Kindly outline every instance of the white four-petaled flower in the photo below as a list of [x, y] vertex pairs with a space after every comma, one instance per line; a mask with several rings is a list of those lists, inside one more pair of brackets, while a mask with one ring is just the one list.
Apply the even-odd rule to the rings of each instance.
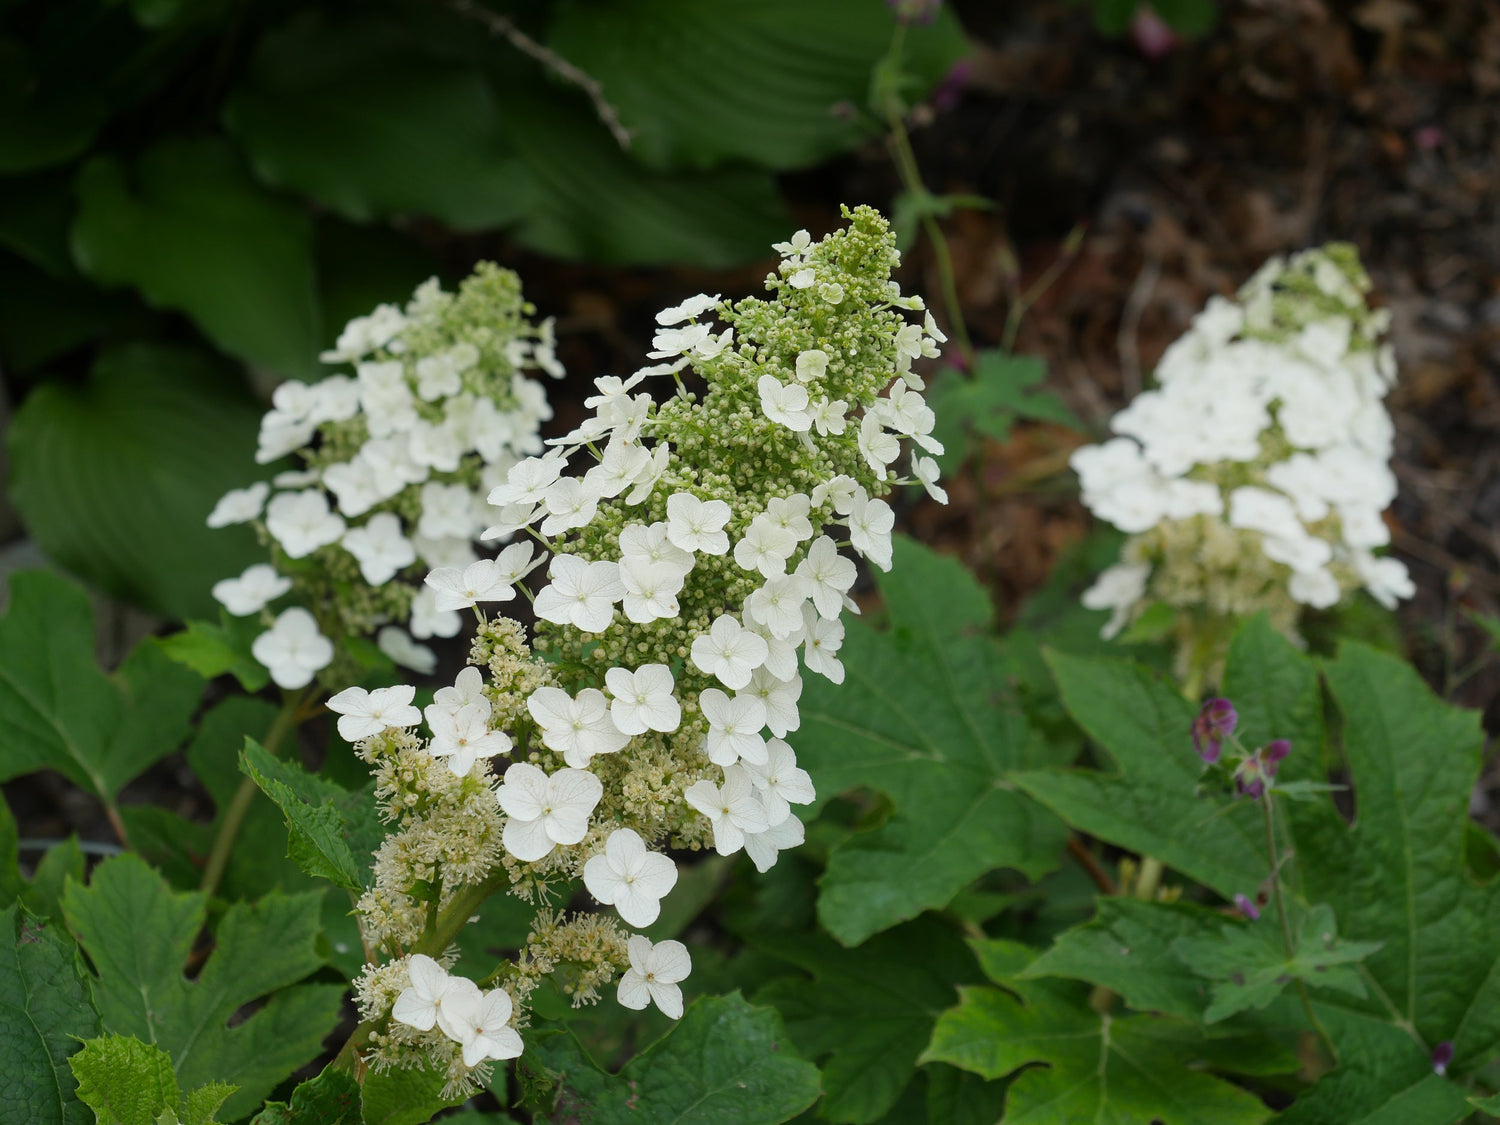
[[701, 634], [693, 640], [690, 652], [692, 662], [701, 670], [716, 677], [730, 689], [738, 691], [749, 683], [751, 672], [766, 662], [769, 651], [766, 641], [756, 634], [745, 629], [735, 617], [726, 614], [718, 617], [707, 634]]
[[252, 644], [252, 656], [269, 670], [272, 679], [281, 687], [291, 690], [305, 687], [319, 671], [332, 662], [334, 651], [332, 643], [322, 635], [312, 614], [302, 607], [291, 607], [281, 613], [270, 630], [259, 635]]
[[496, 791], [497, 801], [507, 816], [502, 839], [507, 852], [525, 862], [534, 862], [547, 856], [556, 845], [575, 845], [587, 835], [589, 818], [602, 795], [602, 782], [587, 770], [565, 768], [550, 775], [527, 763], [514, 763], [506, 770], [503, 783]]
[[604, 851], [588, 860], [584, 865], [583, 880], [591, 895], [602, 904], [615, 906], [622, 919], [632, 926], [644, 928], [656, 921], [660, 911], [660, 899], [670, 891], [677, 881], [677, 868], [668, 856], [649, 851], [641, 837], [632, 829], [622, 828], [612, 832], [606, 842]]
[[691, 971], [691, 960], [685, 946], [678, 941], [669, 940], [654, 944], [645, 936], [633, 935], [626, 944], [630, 966], [622, 976], [618, 985], [617, 998], [622, 1006], [635, 1010], [645, 1009], [652, 1001], [666, 1015], [673, 1019], [681, 1018], [683, 1005], [679, 982], [685, 979]]
[[352, 743], [374, 736], [389, 728], [403, 728], [413, 726], [421, 721], [422, 714], [412, 703], [416, 688], [408, 685], [398, 685], [369, 691], [358, 687], [346, 688], [329, 699], [326, 707], [340, 715], [337, 725], [340, 736]]
[[479, 602], [505, 601], [514, 598], [515, 592], [511, 578], [497, 560], [481, 559], [460, 570], [453, 568], [437, 568], [427, 575], [425, 583], [436, 592], [435, 606], [436, 610], [456, 610], [473, 607]]
[[234, 616], [246, 616], [257, 613], [271, 601], [290, 590], [292, 585], [291, 580], [279, 574], [271, 565], [262, 563], [250, 566], [239, 577], [221, 580], [212, 587], [212, 595]]
[[603, 692], [595, 688], [584, 688], [575, 698], [560, 688], [545, 686], [535, 690], [527, 699], [528, 711], [543, 731], [542, 742], [550, 749], [562, 754], [568, 766], [578, 769], [586, 768], [593, 756], [617, 752], [630, 742], [630, 735], [620, 731], [610, 716], [609, 704]]
[[751, 777], [741, 765], [731, 765], [723, 769], [724, 783], [720, 787], [705, 779], [694, 783], [684, 794], [687, 803], [707, 817], [711, 821], [715, 850], [722, 855], [729, 855], [740, 849], [747, 833], [764, 832], [770, 825], [763, 805], [756, 797]]
[[664, 664], [647, 664], [633, 671], [617, 667], [608, 669], [605, 674], [606, 686], [614, 698], [611, 704], [611, 716], [616, 727], [627, 735], [638, 735], [650, 730], [668, 733], [677, 729], [681, 721], [681, 708], [673, 693], [674, 682], [670, 670]]
[[614, 603], [625, 597], [626, 591], [620, 577], [620, 564], [613, 561], [590, 562], [575, 556], [562, 554], [554, 556], [549, 571], [550, 583], [537, 594], [534, 607], [538, 616], [558, 624], [571, 625], [585, 632], [598, 633], [608, 628], [614, 616]]

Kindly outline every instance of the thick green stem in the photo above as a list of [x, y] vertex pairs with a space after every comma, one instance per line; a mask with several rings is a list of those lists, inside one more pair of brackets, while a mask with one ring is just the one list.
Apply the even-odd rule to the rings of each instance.
[[[203, 893], [211, 896], [220, 884], [236, 839], [259, 789], [249, 777], [245, 777], [226, 807], [206, 864], [200, 888]], [[300, 722], [299, 711], [306, 697], [306, 690], [284, 694], [282, 706], [266, 735], [262, 745], [265, 750], [273, 755], [277, 753], [281, 745]]]
[[[1279, 859], [1274, 826], [1273, 795], [1269, 791], [1262, 794], [1260, 800], [1263, 810], [1268, 860], [1271, 866], [1272, 893], [1288, 961], [1292, 961], [1296, 954], [1296, 946], [1281, 884]], [[1313, 1007], [1305, 982], [1299, 977], [1295, 982], [1304, 1011], [1333, 1063], [1337, 1066], [1338, 1056], [1335, 1046]]]

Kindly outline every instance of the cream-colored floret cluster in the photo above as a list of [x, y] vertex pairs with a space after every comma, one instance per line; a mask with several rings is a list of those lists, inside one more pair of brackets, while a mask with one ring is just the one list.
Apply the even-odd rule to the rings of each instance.
[[[518, 459], [542, 449], [537, 427], [552, 414], [541, 384], [521, 373], [530, 367], [561, 377], [549, 321], [533, 325], [516, 275], [486, 262], [452, 294], [431, 280], [419, 287], [404, 311], [388, 304], [349, 323], [323, 361], [354, 366], [354, 375], [334, 374], [316, 383], [284, 382], [273, 393], [273, 409], [262, 419], [257, 460], [266, 463], [291, 454], [302, 467], [224, 496], [208, 520], [211, 527], [251, 522], [271, 549], [271, 561], [215, 585], [214, 594], [232, 615], [262, 615], [270, 628], [257, 639], [255, 654], [282, 687], [302, 687], [321, 671], [330, 683], [345, 682], [358, 674], [343, 639], [373, 634], [391, 660], [427, 673], [436, 659], [420, 639], [455, 636], [462, 624], [459, 614], [439, 607], [436, 592], [416, 581], [432, 567], [463, 567], [476, 560], [474, 542], [486, 524], [484, 497]], [[273, 617], [267, 606], [282, 599], [292, 607]]]
[[1103, 633], [1112, 637], [1155, 603], [1177, 609], [1176, 629], [1183, 640], [1223, 633], [1230, 619], [1265, 611], [1282, 631], [1295, 637], [1301, 608], [1328, 608], [1361, 588], [1388, 607], [1413, 590], [1402, 563], [1374, 553], [1390, 541], [1381, 513], [1394, 499], [1397, 484], [1389, 466], [1394, 428], [1382, 400], [1396, 377], [1391, 350], [1380, 341], [1390, 316], [1367, 306], [1368, 279], [1350, 245], [1333, 244], [1267, 263], [1240, 291], [1237, 302], [1213, 297], [1183, 337], [1169, 348], [1156, 371], [1157, 388], [1139, 395], [1111, 421], [1117, 437], [1073, 454], [1085, 502], [1095, 514], [1130, 534], [1120, 563], [1106, 570], [1083, 596], [1086, 606], [1114, 611]]
[[[814, 787], [793, 753], [803, 669], [842, 682], [839, 648], [856, 567], [845, 548], [888, 570], [894, 514], [882, 498], [895, 484], [919, 482], [940, 497], [932, 454], [941, 452], [913, 361], [935, 355], [943, 335], [889, 276], [899, 259], [887, 221], [868, 207], [847, 211], [848, 226], [815, 243], [805, 230], [777, 247], [782, 261], [766, 281], [767, 297], [731, 302], [701, 294], [660, 313], [649, 364], [626, 378], [597, 378], [591, 416], [544, 455], [518, 462], [488, 496], [497, 511], [485, 538], [528, 536], [551, 553], [546, 579], [527, 594], [521, 580], [541, 563], [521, 542], [465, 568], [438, 568], [427, 580], [447, 604], [483, 607], [526, 593], [539, 620], [529, 648], [520, 625], [503, 617], [483, 620], [466, 669], [426, 710], [429, 739], [385, 731], [361, 744], [376, 766], [381, 804], [403, 828], [381, 853], [387, 876], [362, 903], [367, 940], [391, 953], [408, 950], [435, 882], [441, 911], [454, 858], [427, 845], [394, 843], [483, 787], [500, 822], [500, 853], [485, 877], [539, 909], [521, 958], [489, 974], [506, 982], [524, 1024], [525, 997], [548, 974], [578, 1003], [590, 1003], [612, 982], [620, 1004], [680, 1015], [690, 960], [682, 943], [628, 935], [611, 913], [568, 914], [557, 908], [576, 881], [631, 928], [650, 926], [678, 875], [664, 848], [745, 852], [762, 871], [805, 834], [792, 806], [813, 801]], [[369, 1020], [427, 1019], [453, 988], [472, 1005], [472, 986], [423, 964], [403, 978], [382, 967], [366, 974], [387, 984], [361, 989], [361, 1010]], [[411, 725], [410, 688], [342, 692], [332, 702], [353, 735], [380, 723]], [[472, 1053], [483, 1040], [457, 1024], [449, 1037]], [[495, 788], [489, 759], [509, 758]], [[477, 847], [488, 846], [495, 821], [485, 820]], [[453, 874], [460, 882], [482, 877], [476, 866]], [[456, 783], [440, 783], [430, 771], [449, 771]], [[381, 1050], [405, 1043], [400, 1031]]]

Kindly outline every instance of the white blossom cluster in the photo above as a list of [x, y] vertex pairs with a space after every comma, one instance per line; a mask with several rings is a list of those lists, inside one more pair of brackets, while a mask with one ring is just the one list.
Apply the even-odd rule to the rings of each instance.
[[376, 632], [380, 648], [398, 664], [430, 673], [436, 658], [419, 640], [456, 635], [462, 619], [437, 591], [417, 584], [416, 578], [433, 567], [463, 568], [477, 559], [473, 543], [488, 522], [484, 497], [520, 458], [542, 450], [537, 427], [552, 415], [541, 384], [520, 374], [527, 367], [561, 377], [549, 321], [533, 326], [516, 275], [485, 262], [454, 294], [442, 290], [434, 278], [418, 288], [404, 311], [388, 304], [348, 323], [324, 362], [353, 365], [354, 375], [334, 374], [316, 383], [286, 382], [275, 388], [272, 410], [262, 419], [257, 460], [263, 464], [296, 454], [300, 468], [225, 495], [207, 519], [212, 528], [253, 521], [272, 547], [273, 563], [261, 563], [215, 585], [212, 593], [231, 615], [252, 616], [290, 592], [292, 602], [254, 642], [253, 653], [284, 688], [302, 688], [335, 659], [336, 639]]
[[[666, 848], [745, 852], [762, 872], [805, 835], [791, 807], [814, 800], [813, 786], [793, 751], [803, 670], [843, 681], [839, 652], [857, 566], [842, 548], [889, 570], [893, 513], [882, 497], [894, 484], [920, 482], [940, 496], [931, 454], [941, 452], [913, 361], [935, 355], [943, 337], [930, 318], [910, 324], [903, 313], [924, 308], [889, 279], [898, 257], [887, 222], [870, 208], [858, 208], [847, 227], [815, 243], [804, 230], [777, 247], [783, 261], [765, 283], [771, 297], [731, 303], [701, 294], [659, 314], [650, 365], [625, 378], [599, 377], [589, 417], [544, 454], [516, 463], [487, 497], [496, 511], [486, 539], [525, 534], [550, 553], [545, 582], [520, 583], [545, 557], [518, 541], [494, 559], [433, 570], [426, 581], [446, 605], [481, 607], [526, 595], [538, 619], [532, 651], [505, 617], [481, 622], [470, 667], [426, 709], [428, 769], [445, 768], [464, 787], [491, 783], [500, 820], [500, 865], [513, 893], [536, 900], [546, 886], [575, 879], [630, 927], [650, 926], [678, 875]], [[520, 1005], [538, 973], [559, 962], [586, 966], [575, 1002], [618, 974], [618, 1000], [628, 1008], [655, 1004], [675, 1019], [690, 961], [681, 944], [624, 935], [605, 914], [567, 921], [543, 911], [521, 960], [503, 972]], [[333, 699], [378, 770], [409, 750], [410, 688], [386, 698], [352, 688]], [[426, 903], [400, 906], [402, 875], [377, 863], [378, 912], [362, 908], [373, 945], [410, 949], [408, 927], [425, 918]], [[380, 1019], [402, 977], [362, 987], [365, 1018]], [[435, 782], [403, 808], [427, 803]], [[435, 876], [423, 866], [405, 884]], [[401, 814], [415, 832], [421, 818]]]
[[1365, 305], [1369, 282], [1351, 246], [1337, 244], [1269, 262], [1242, 288], [1236, 301], [1213, 297], [1186, 334], [1168, 349], [1155, 373], [1158, 388], [1140, 394], [1111, 421], [1118, 438], [1080, 449], [1071, 457], [1088, 508], [1130, 535], [1120, 563], [1106, 570], [1084, 595], [1085, 606], [1114, 611], [1103, 633], [1112, 637], [1153, 602], [1219, 619], [1266, 610], [1282, 629], [1294, 634], [1299, 607], [1328, 608], [1361, 587], [1388, 608], [1414, 591], [1402, 562], [1374, 553], [1390, 541], [1381, 513], [1395, 499], [1396, 479], [1389, 467], [1394, 427], [1382, 400], [1396, 377], [1391, 349], [1379, 341], [1390, 317]]

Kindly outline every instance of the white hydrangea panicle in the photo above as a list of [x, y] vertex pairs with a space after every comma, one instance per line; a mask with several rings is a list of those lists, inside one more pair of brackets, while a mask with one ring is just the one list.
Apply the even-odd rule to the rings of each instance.
[[1192, 636], [1227, 635], [1228, 621], [1264, 610], [1284, 633], [1295, 638], [1301, 609], [1329, 609], [1362, 588], [1389, 608], [1415, 591], [1402, 563], [1372, 553], [1390, 541], [1382, 513], [1395, 497], [1395, 478], [1389, 467], [1394, 432], [1383, 399], [1396, 374], [1389, 347], [1380, 340], [1390, 317], [1366, 306], [1369, 281], [1349, 245], [1335, 244], [1269, 262], [1242, 288], [1236, 301], [1213, 297], [1187, 332], [1166, 351], [1156, 371], [1156, 388], [1139, 395], [1111, 420], [1118, 437], [1076, 450], [1071, 461], [1088, 508], [1129, 535], [1120, 564], [1107, 569], [1082, 597], [1086, 607], [1112, 610], [1103, 635], [1115, 636], [1154, 603], [1172, 607], [1186, 662]]
[[[207, 517], [210, 527], [252, 522], [270, 549], [272, 566], [286, 584], [255, 606], [255, 598], [273, 588], [257, 573], [221, 587], [227, 609], [241, 615], [263, 612], [267, 601], [285, 596], [308, 611], [336, 648], [326, 676], [331, 683], [354, 678], [358, 670], [343, 641], [353, 637], [378, 635], [380, 648], [399, 664], [426, 669], [436, 658], [413, 638], [456, 635], [460, 621], [443, 613], [461, 607], [417, 596], [423, 574], [432, 567], [463, 572], [477, 561], [472, 544], [485, 530], [489, 514], [483, 498], [508, 471], [541, 448], [538, 426], [552, 415], [545, 394], [524, 368], [559, 375], [549, 326], [532, 324], [515, 275], [485, 262], [453, 293], [424, 282], [404, 310], [388, 305], [347, 325], [325, 362], [353, 365], [353, 375], [333, 374], [317, 383], [285, 382], [274, 391], [272, 409], [263, 417], [257, 458], [262, 464], [293, 454], [304, 467], [226, 494]], [[503, 587], [492, 580], [463, 605], [501, 598]]]
[[[611, 982], [622, 1005], [680, 1016], [690, 960], [680, 942], [653, 943], [622, 928], [650, 926], [678, 876], [671, 853], [744, 851], [761, 871], [805, 835], [793, 808], [815, 800], [813, 782], [793, 751], [804, 673], [843, 679], [838, 653], [859, 559], [889, 569], [894, 513], [884, 499], [898, 483], [937, 488], [935, 465], [920, 466], [912, 450], [939, 451], [913, 363], [937, 355], [937, 325], [909, 322], [921, 300], [903, 297], [889, 276], [897, 257], [889, 225], [870, 208], [848, 211], [849, 226], [817, 242], [801, 231], [787, 244], [764, 297], [729, 303], [717, 295], [694, 295], [660, 314], [647, 365], [629, 375], [596, 378], [590, 418], [490, 479], [485, 535], [523, 534], [551, 553], [546, 571], [525, 579], [540, 558], [514, 544], [486, 571], [484, 561], [432, 571], [412, 627], [435, 633], [439, 615], [517, 594], [530, 599], [538, 621], [530, 640], [516, 621], [490, 615], [478, 624], [469, 670], [426, 709], [426, 741], [405, 728], [385, 727], [358, 744], [386, 780], [378, 791], [403, 829], [360, 908], [369, 943], [390, 955], [410, 948], [430, 909], [410, 888], [441, 883], [439, 908], [455, 894], [441, 865], [421, 863], [431, 820], [488, 798], [478, 862], [465, 862], [458, 886], [491, 879], [539, 908], [521, 958], [500, 969], [519, 1012], [540, 979], [565, 962], [575, 1003], [592, 1003]], [[374, 1058], [396, 1064], [408, 1039], [389, 1013], [407, 985], [384, 965], [361, 976], [361, 1011], [376, 1024]], [[540, 906], [579, 877], [602, 911], [569, 914]], [[385, 721], [362, 695], [348, 700], [351, 734]], [[392, 413], [409, 407], [378, 372], [370, 394]], [[450, 533], [447, 496], [432, 492], [433, 532]], [[443, 1056], [460, 1082], [478, 1046]], [[470, 995], [454, 1025], [480, 1027]], [[447, 368], [430, 367], [434, 394], [452, 384]], [[429, 1051], [450, 1050], [427, 1030]]]

